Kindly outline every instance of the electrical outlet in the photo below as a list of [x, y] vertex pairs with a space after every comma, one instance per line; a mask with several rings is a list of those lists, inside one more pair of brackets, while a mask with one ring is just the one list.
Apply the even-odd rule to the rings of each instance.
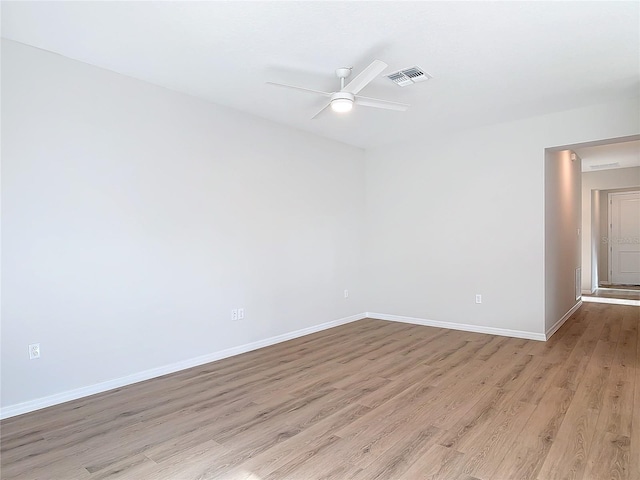
[[239, 308], [238, 311], [238, 319], [244, 319], [245, 314], [244, 312], [244, 308]]
[[238, 311], [237, 309], [233, 309], [231, 312], [231, 317], [232, 321], [238, 320]]
[[344, 292], [344, 298], [348, 298], [349, 296], [349, 291], [345, 289]]
[[32, 344], [28, 346], [29, 352], [29, 358], [32, 359], [36, 359], [40, 358], [40, 345], [41, 344], [37, 343], [36, 344]]
[[475, 297], [475, 303], [477, 304], [481, 304], [482, 302], [482, 295], [480, 294], [476, 294]]

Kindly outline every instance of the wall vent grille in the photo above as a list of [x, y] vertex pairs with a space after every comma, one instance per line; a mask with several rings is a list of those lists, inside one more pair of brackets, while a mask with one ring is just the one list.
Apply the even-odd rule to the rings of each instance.
[[602, 169], [618, 167], [619, 166], [619, 162], [614, 162], [612, 163], [600, 164], [590, 165], [589, 168], [594, 169]]

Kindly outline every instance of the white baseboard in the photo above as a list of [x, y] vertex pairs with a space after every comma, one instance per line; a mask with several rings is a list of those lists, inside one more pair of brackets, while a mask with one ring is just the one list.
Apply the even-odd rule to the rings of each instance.
[[584, 295], [590, 295], [594, 293], [595, 293], [596, 289], [595, 286], [594, 288], [590, 290], [588, 289], [582, 289], [581, 292]]
[[17, 404], [7, 406], [0, 409], [0, 420], [88, 396], [129, 385], [215, 361], [279, 343], [366, 318], [366, 314], [362, 313], [298, 330], [269, 338], [174, 363], [157, 368], [151, 369], [103, 382]]
[[588, 302], [597, 303], [614, 304], [619, 305], [640, 306], [640, 300], [626, 299], [620, 299], [601, 297], [583, 297], [583, 301]]
[[547, 340], [545, 335], [540, 333], [483, 326], [447, 322], [410, 317], [370, 312], [367, 312], [367, 316], [371, 318], [427, 326], [464, 331], [487, 334], [520, 338], [543, 341]]
[[566, 321], [574, 313], [578, 310], [582, 304], [582, 300], [577, 303], [561, 318], [550, 328], [546, 331], [545, 340], [549, 339]]

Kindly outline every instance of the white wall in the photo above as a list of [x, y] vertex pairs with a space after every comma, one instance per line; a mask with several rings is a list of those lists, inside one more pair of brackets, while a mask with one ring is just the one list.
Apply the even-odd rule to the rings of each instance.
[[[544, 170], [545, 148], [632, 135], [640, 132], [637, 100], [600, 105], [459, 132], [444, 138], [432, 138], [427, 131], [421, 139], [367, 151], [367, 226], [365, 245], [369, 311], [461, 324], [475, 325], [541, 334], [545, 333]], [[477, 305], [474, 300], [476, 292], [483, 295], [483, 304]]]
[[[603, 272], [600, 267], [603, 250], [601, 242], [602, 234], [602, 202], [599, 190], [592, 190], [590, 198], [591, 204], [591, 213], [590, 217], [591, 227], [590, 242], [591, 248], [589, 249], [587, 244], [587, 250], [582, 250], [581, 266], [586, 251], [592, 267], [589, 270], [587, 264], [587, 276], [589, 271], [591, 274], [590, 281], [585, 282], [583, 276], [581, 288], [583, 293], [589, 294], [594, 293], [602, 277]], [[589, 236], [589, 230], [583, 228], [583, 235]], [[588, 216], [588, 206], [583, 204], [583, 215], [586, 208]]]
[[[361, 232], [364, 215], [364, 153], [357, 149], [290, 129], [50, 53], [8, 41], [2, 41], [2, 407], [6, 407], [178, 362], [360, 313], [365, 310], [360, 273]], [[29, 361], [27, 344], [41, 342], [42, 359]], [[231, 323], [231, 308], [245, 307], [246, 319]], [[343, 299], [343, 289], [350, 289], [350, 299]]]
[[576, 297], [581, 294], [577, 291], [580, 287], [576, 271], [581, 265], [581, 224], [581, 158], [568, 150], [562, 151], [546, 151], [545, 157], [545, 332], [550, 332], [556, 327], [558, 322], [562, 322], [567, 312], [571, 311], [578, 302]]
[[[598, 286], [593, 277], [593, 273], [595, 264], [594, 259], [596, 254], [600, 259], [600, 268], [597, 268], [601, 281], [608, 279], [607, 270], [601, 266], [606, 265], [606, 252], [601, 248], [602, 237], [607, 235], [607, 229], [599, 225], [594, 225], [592, 219], [592, 210], [594, 206], [593, 193], [597, 192], [598, 198], [605, 202], [606, 207], [606, 195], [602, 196], [602, 191], [623, 188], [640, 187], [640, 167], [630, 167], [632, 168], [613, 169], [589, 172], [583, 172], [582, 177], [582, 222], [584, 233], [582, 240], [582, 269], [583, 273], [582, 284], [583, 291], [590, 292]], [[607, 209], [600, 208], [599, 218], [607, 216]], [[596, 245], [593, 238], [600, 238], [600, 244]], [[606, 220], [602, 223], [606, 225]]]
[[[368, 311], [539, 336], [545, 333], [544, 148], [639, 134], [638, 101], [614, 103], [464, 131], [434, 139], [426, 131], [420, 139], [366, 152], [311, 136], [173, 92], [25, 46], [2, 41], [2, 201], [2, 408], [114, 379]], [[43, 357], [36, 362], [27, 360], [27, 344], [41, 342]], [[230, 323], [230, 309], [244, 306], [248, 317], [242, 322]], [[474, 304], [475, 293], [483, 294], [483, 304]], [[341, 294], [346, 287], [352, 293], [347, 301]]]

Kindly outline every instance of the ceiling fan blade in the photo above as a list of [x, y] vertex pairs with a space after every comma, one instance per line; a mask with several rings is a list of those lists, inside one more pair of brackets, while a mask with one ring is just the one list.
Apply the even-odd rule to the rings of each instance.
[[323, 111], [331, 105], [331, 102], [329, 102], [321, 108], [312, 118], [312, 119], [316, 119]]
[[379, 60], [375, 60], [361, 72], [350, 82], [341, 89], [342, 92], [346, 92], [356, 94], [373, 80], [387, 68], [387, 64]]
[[358, 105], [400, 111], [406, 111], [411, 105], [401, 103], [360, 96], [356, 96], [355, 103]]
[[327, 92], [320, 91], [296, 86], [284, 84], [272, 82], [265, 82], [268, 84], [278, 86], [280, 87], [293, 89], [306, 92], [309, 93], [319, 94], [325, 96], [331, 96], [331, 93]]

